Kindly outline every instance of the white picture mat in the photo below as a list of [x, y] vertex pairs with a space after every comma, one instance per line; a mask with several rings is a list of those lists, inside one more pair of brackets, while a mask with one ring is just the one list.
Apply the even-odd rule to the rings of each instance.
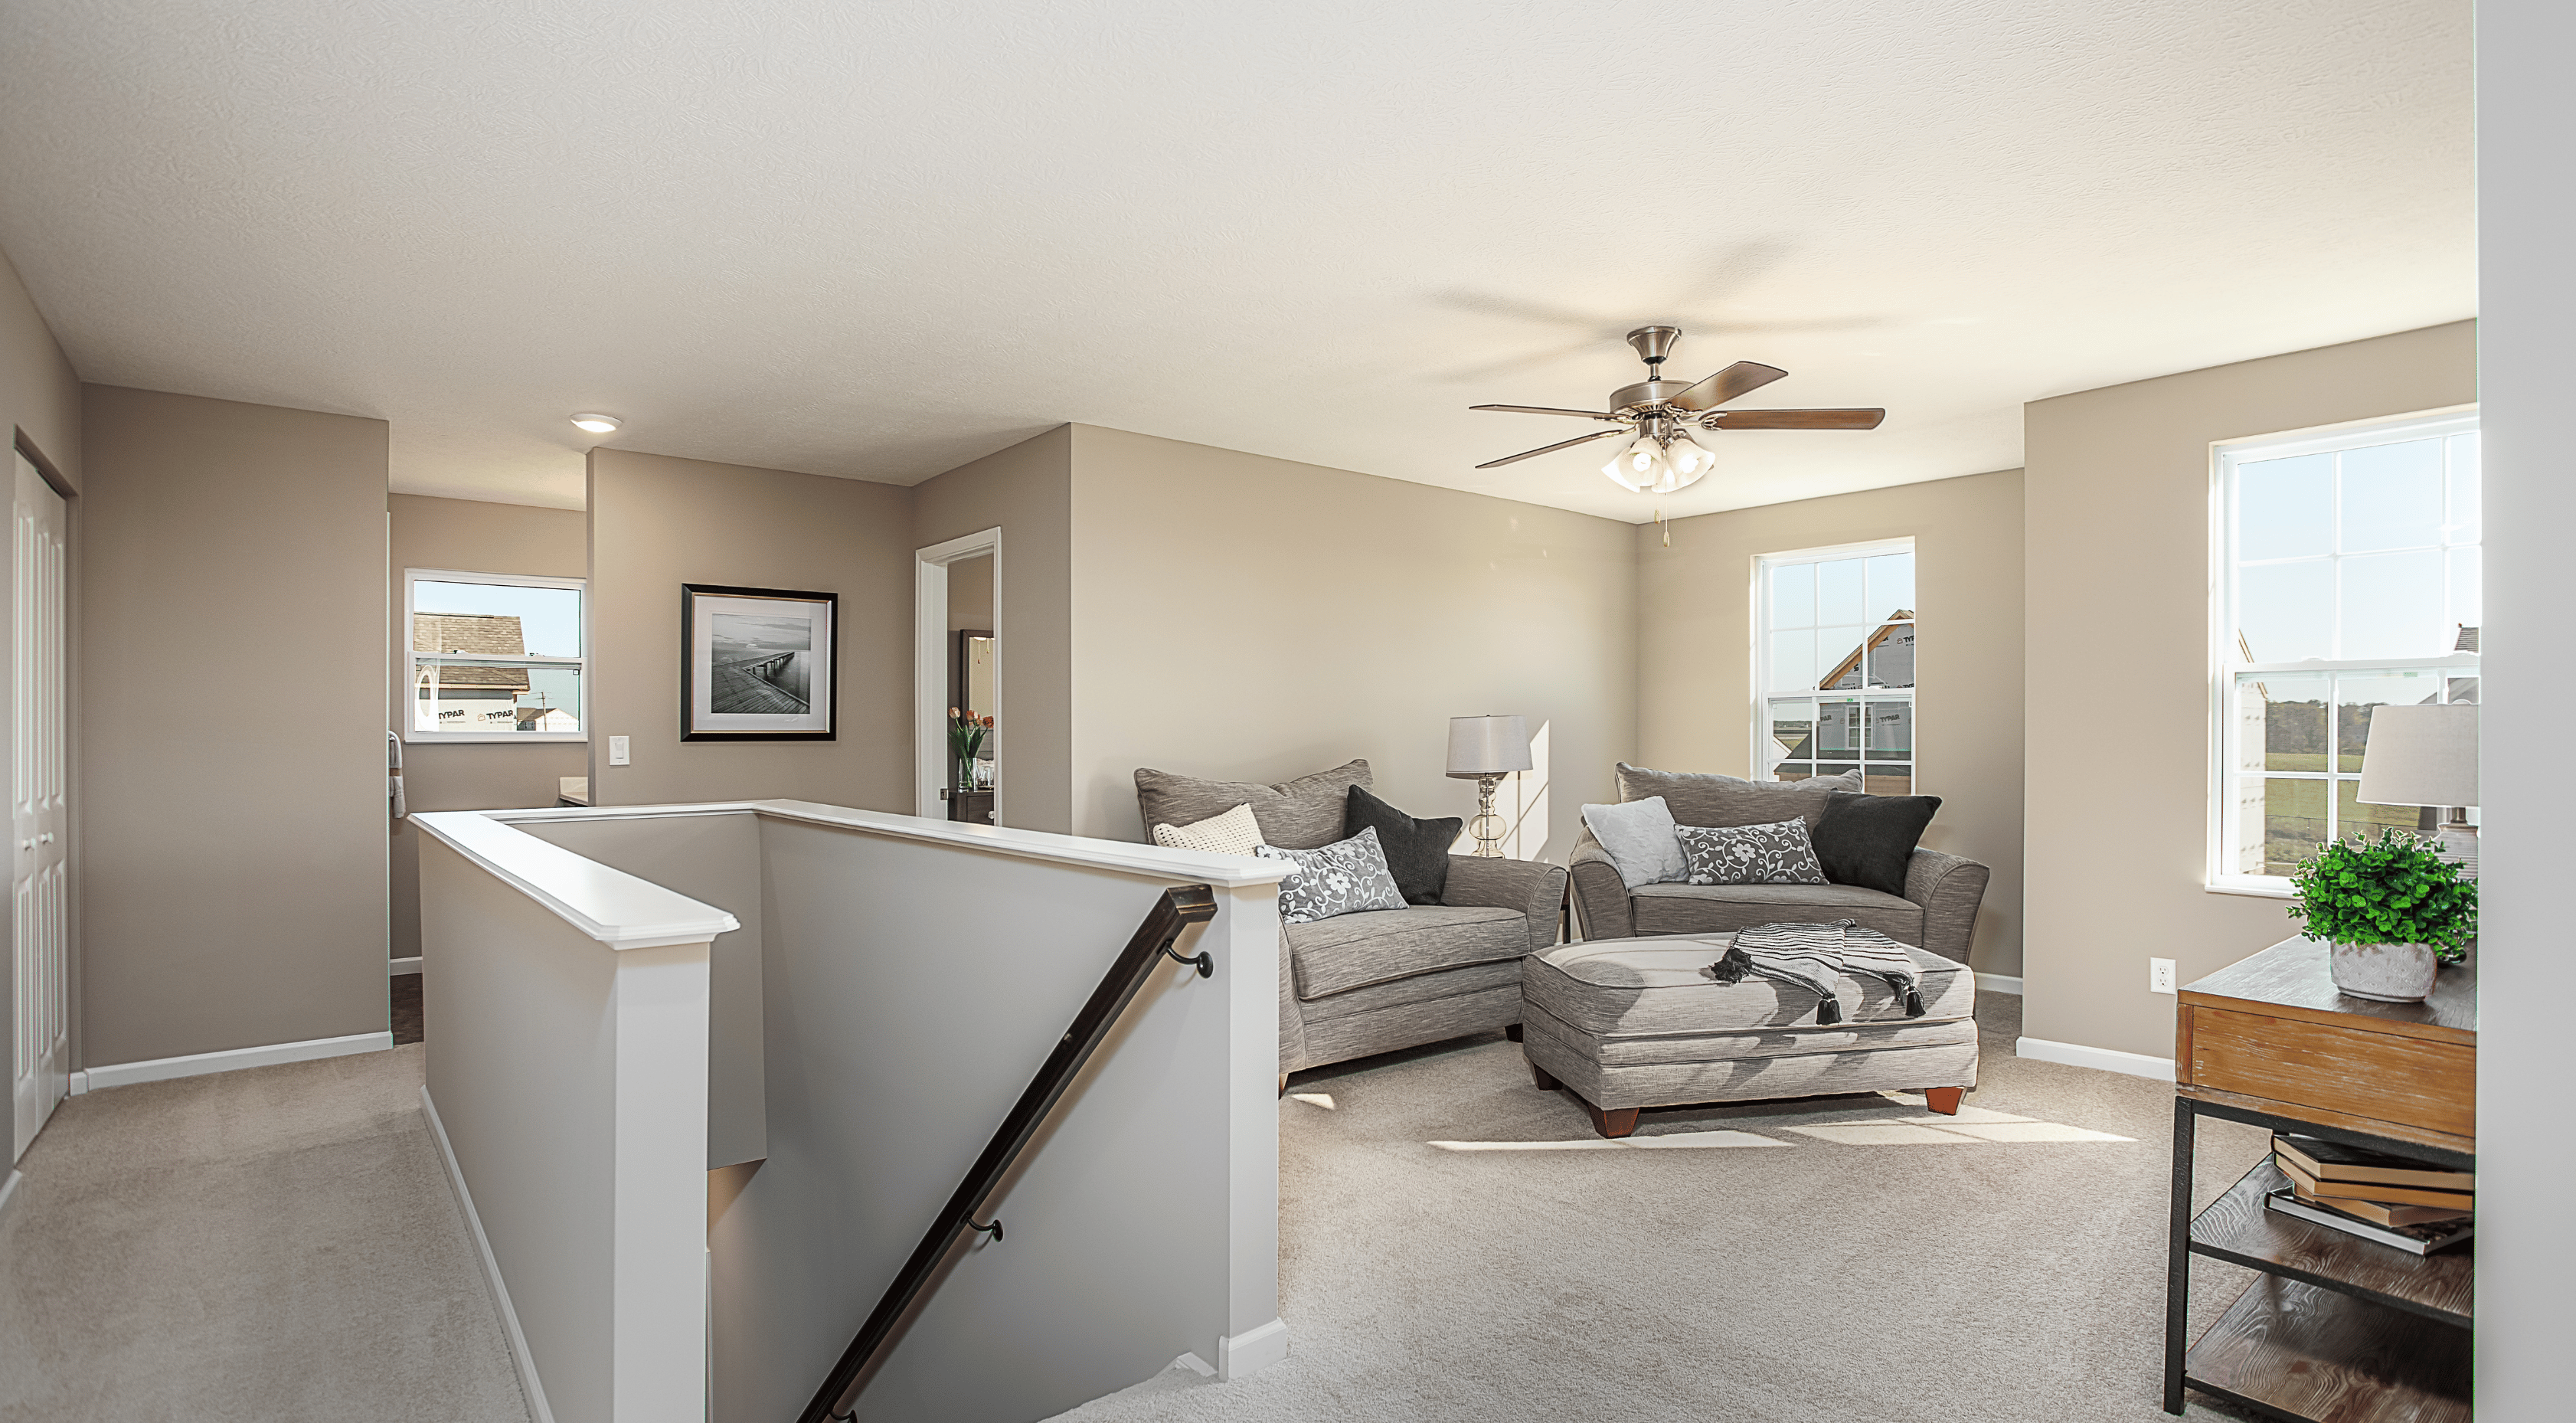
[[[831, 603], [813, 600], [748, 598], [724, 594], [692, 593], [690, 623], [690, 723], [685, 732], [830, 732], [835, 668]], [[714, 623], [718, 615], [776, 618], [808, 623], [814, 660], [811, 679], [810, 711], [804, 715], [718, 714], [711, 709]]]

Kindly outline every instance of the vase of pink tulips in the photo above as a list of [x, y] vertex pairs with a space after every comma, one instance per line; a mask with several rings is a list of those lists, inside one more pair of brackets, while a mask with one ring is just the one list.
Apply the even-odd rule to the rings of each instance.
[[995, 724], [992, 716], [980, 716], [971, 710], [952, 707], [949, 711], [949, 737], [955, 769], [955, 788], [963, 792], [977, 789], [975, 765]]

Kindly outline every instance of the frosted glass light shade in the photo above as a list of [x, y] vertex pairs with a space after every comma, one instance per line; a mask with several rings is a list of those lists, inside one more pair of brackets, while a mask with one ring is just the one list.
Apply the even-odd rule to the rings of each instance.
[[1525, 716], [1515, 715], [1488, 715], [1451, 718], [1448, 747], [1447, 775], [1456, 778], [1471, 778], [1516, 772], [1533, 768]]
[[2383, 705], [2373, 708], [2357, 800], [2372, 804], [2475, 807], [2479, 804], [2478, 763], [2479, 758], [2478, 705], [2472, 704], [2416, 706]]
[[1714, 453], [1701, 445], [1686, 432], [1676, 437], [1666, 452], [1666, 457], [1677, 479], [1674, 488], [1684, 487], [1706, 476], [1714, 464]]
[[1668, 465], [1663, 450], [1651, 434], [1641, 434], [1601, 468], [1605, 476], [1633, 492], [1649, 492], [1667, 476]]

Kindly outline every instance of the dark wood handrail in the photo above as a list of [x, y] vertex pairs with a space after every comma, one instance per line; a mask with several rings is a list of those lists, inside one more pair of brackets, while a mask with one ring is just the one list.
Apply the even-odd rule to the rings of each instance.
[[1209, 953], [1183, 959], [1170, 948], [1186, 925], [1212, 920], [1216, 907], [1212, 887], [1203, 884], [1166, 889], [1052, 1051], [802, 1413], [799, 1423], [828, 1423], [853, 1417], [850, 1396], [871, 1361], [890, 1339], [897, 1322], [926, 1286], [958, 1236], [971, 1226], [1001, 1235], [996, 1226], [973, 1226], [973, 1217], [1006, 1175], [1041, 1124], [1165, 955], [1196, 967], [1201, 978], [1214, 971]]

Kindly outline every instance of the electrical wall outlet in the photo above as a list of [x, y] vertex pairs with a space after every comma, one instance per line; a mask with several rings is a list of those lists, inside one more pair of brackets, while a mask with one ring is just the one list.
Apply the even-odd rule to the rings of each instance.
[[[608, 738], [609, 754], [609, 765], [614, 766], [626, 766], [630, 764], [629, 737], [624, 735], [616, 735]], [[2167, 962], [2166, 969], [2169, 976], [2170, 966]]]
[[2178, 990], [2176, 960], [2151, 957], [2150, 964], [2150, 988], [2154, 993], [2175, 994]]

